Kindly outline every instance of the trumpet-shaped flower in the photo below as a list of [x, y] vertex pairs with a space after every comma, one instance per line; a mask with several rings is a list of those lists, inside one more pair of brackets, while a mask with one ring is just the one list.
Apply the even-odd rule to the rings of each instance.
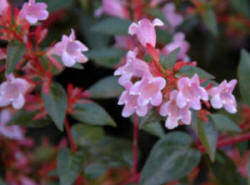
[[175, 12], [176, 8], [174, 3], [170, 3], [166, 4], [163, 8], [162, 11], [164, 14], [169, 24], [168, 26], [169, 30], [173, 31], [175, 28], [183, 22], [183, 17], [179, 14], [178, 14]]
[[148, 19], [144, 18], [137, 23], [132, 23], [129, 28], [129, 34], [132, 35], [136, 35], [138, 40], [141, 44], [142, 46], [146, 47], [147, 44], [149, 44], [153, 47], [155, 47], [156, 43], [156, 35], [155, 26], [162, 26], [164, 25], [162, 21], [161, 20], [156, 18], [152, 22]]
[[11, 118], [11, 114], [9, 110], [7, 109], [5, 109], [0, 112], [0, 134], [10, 139], [14, 139], [19, 140], [23, 139], [23, 132], [20, 127], [15, 125], [11, 126], [6, 125], [7, 123]]
[[162, 49], [162, 53], [167, 55], [173, 51], [178, 48], [180, 48], [179, 54], [178, 55], [178, 59], [188, 59], [188, 58], [187, 54], [186, 54], [189, 49], [190, 45], [189, 44], [185, 39], [185, 35], [182, 33], [180, 32], [175, 34], [172, 42], [168, 44]]
[[28, 21], [31, 24], [35, 24], [39, 21], [42, 20], [46, 20], [48, 18], [49, 14], [47, 10], [46, 11], [47, 7], [46, 3], [40, 3], [42, 2], [36, 3], [35, 0], [29, 0], [29, 2], [24, 4], [19, 14], [19, 19]]
[[127, 9], [125, 7], [125, 2], [121, 0], [102, 0], [102, 7], [98, 8], [95, 12], [96, 17], [97, 16], [99, 16], [103, 13], [107, 14], [108, 15], [120, 18], [129, 18], [129, 14]]
[[0, 6], [1, 4], [0, 9], [0, 14], [1, 16], [3, 12], [7, 9], [9, 5], [7, 0], [0, 0]]
[[138, 95], [138, 104], [142, 106], [144, 106], [150, 103], [154, 106], [159, 106], [162, 102], [163, 96], [161, 90], [166, 86], [166, 82], [164, 78], [160, 77], [154, 77], [150, 74], [146, 74], [142, 79], [143, 80], [138, 81], [131, 87], [130, 94], [134, 95]]
[[208, 101], [208, 94], [204, 88], [200, 86], [200, 80], [198, 75], [196, 73], [191, 79], [187, 77], [181, 78], [178, 82], [177, 84], [178, 88], [178, 94], [177, 92], [176, 102], [179, 108], [183, 108], [187, 106], [188, 105], [195, 110], [199, 110], [201, 109], [201, 105], [200, 100]]
[[228, 82], [225, 80], [218, 86], [210, 89], [208, 92], [211, 97], [212, 95], [211, 101], [212, 108], [219, 109], [223, 107], [230, 113], [236, 113], [237, 111], [237, 106], [236, 101], [234, 95], [232, 95], [232, 91], [233, 91], [237, 83], [237, 79], [236, 81], [235, 79]]
[[26, 93], [30, 86], [28, 82], [25, 80], [21, 78], [15, 78], [13, 74], [11, 74], [7, 76], [7, 81], [2, 83], [0, 86], [0, 107], [6, 106], [10, 104], [16, 109], [18, 109], [22, 108], [25, 102], [24, 94]]
[[139, 116], [145, 116], [150, 108], [151, 107], [147, 105], [143, 106], [142, 106], [137, 103], [138, 97], [137, 95], [132, 95], [130, 94], [130, 90], [132, 86], [132, 84], [131, 82], [127, 82], [124, 86], [125, 86], [125, 89], [123, 93], [122, 93], [118, 102], [118, 105], [125, 105], [122, 112], [122, 116], [124, 117], [128, 117], [135, 113]]
[[184, 124], [189, 125], [191, 122], [191, 111], [189, 110], [189, 106], [187, 103], [184, 107], [180, 108], [177, 103], [177, 98], [178, 92], [177, 90], [173, 90], [170, 95], [170, 100], [162, 104], [160, 108], [160, 115], [164, 116], [168, 116], [166, 120], [165, 125], [168, 129], [172, 129], [177, 127], [179, 125], [178, 121], [181, 120]]
[[74, 30], [72, 30], [70, 36], [63, 35], [62, 40], [55, 45], [50, 51], [51, 54], [54, 54], [62, 57], [62, 60], [65, 66], [70, 67], [74, 65], [75, 63], [80, 62], [78, 63], [83, 63], [87, 62], [88, 58], [84, 55], [81, 53], [88, 50], [88, 48], [82, 43], [75, 38], [75, 34]]

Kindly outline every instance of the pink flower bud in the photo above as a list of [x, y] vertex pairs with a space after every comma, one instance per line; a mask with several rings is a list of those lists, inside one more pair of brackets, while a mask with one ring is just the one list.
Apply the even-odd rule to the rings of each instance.
[[0, 15], [2, 15], [4, 11], [8, 8], [9, 5], [7, 0], [0, 0]]
[[166, 128], [171, 129], [175, 128], [179, 125], [178, 121], [181, 120], [184, 124], [189, 125], [191, 122], [191, 111], [189, 110], [189, 106], [187, 103], [185, 107], [180, 108], [177, 104], [177, 98], [178, 92], [177, 90], [173, 90], [170, 95], [170, 100], [162, 104], [160, 108], [160, 115], [164, 116], [168, 116], [165, 123]]
[[81, 53], [88, 50], [88, 48], [82, 43], [75, 38], [75, 33], [73, 29], [72, 29], [69, 37], [65, 35], [63, 35], [62, 40], [55, 45], [49, 52], [50, 54], [54, 54], [62, 57], [62, 60], [65, 66], [70, 67], [74, 65], [76, 63], [83, 63], [87, 62], [88, 58], [84, 55]]
[[155, 47], [156, 43], [156, 35], [155, 26], [163, 26], [163, 22], [159, 19], [155, 18], [152, 22], [148, 19], [144, 18], [137, 23], [132, 23], [129, 28], [129, 34], [132, 35], [136, 35], [140, 43], [141, 43], [145, 48], [147, 44], [149, 44], [153, 47]]
[[16, 125], [10, 126], [6, 125], [7, 123], [11, 118], [11, 114], [9, 110], [5, 109], [0, 112], [0, 134], [10, 139], [14, 139], [19, 140], [23, 139], [24, 135], [23, 137], [23, 132], [21, 128], [18, 126], [14, 126]]
[[15, 109], [19, 109], [22, 108], [25, 102], [24, 94], [26, 93], [30, 86], [28, 82], [25, 80], [21, 78], [15, 78], [13, 74], [9, 74], [8, 76], [7, 74], [7, 81], [2, 83], [0, 86], [0, 107], [3, 107], [12, 104], [12, 105]]
[[31, 24], [36, 24], [38, 21], [42, 20], [46, 20], [48, 18], [49, 14], [47, 10], [47, 5], [44, 3], [36, 3], [35, 0], [29, 0], [29, 2], [24, 4], [19, 14], [19, 19], [28, 21]]
[[208, 91], [209, 95], [212, 96], [211, 101], [212, 108], [219, 109], [223, 107], [230, 113], [236, 113], [237, 111], [237, 104], [234, 96], [232, 93], [237, 83], [237, 79], [236, 81], [235, 79], [228, 82], [225, 80], [218, 86], [213, 88]]
[[190, 79], [187, 77], [181, 78], [178, 82], [177, 87], [178, 85], [178, 91], [177, 95], [176, 102], [179, 108], [183, 108], [187, 106], [188, 105], [195, 110], [199, 110], [201, 109], [201, 105], [200, 100], [208, 101], [208, 94], [204, 88], [200, 86], [200, 80], [198, 75], [196, 74]]

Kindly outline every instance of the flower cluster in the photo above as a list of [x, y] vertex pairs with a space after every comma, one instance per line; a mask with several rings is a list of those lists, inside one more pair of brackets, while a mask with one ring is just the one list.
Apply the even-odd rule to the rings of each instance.
[[[211, 102], [211, 106], [216, 109], [224, 107], [229, 113], [235, 113], [237, 110], [235, 97], [231, 94], [237, 82], [233, 80], [229, 82], [223, 81], [219, 86], [213, 87], [210, 85], [205, 87], [200, 84], [208, 79], [200, 79], [197, 73], [190, 77], [185, 74], [179, 77], [175, 75], [183, 66], [188, 65], [194, 66], [196, 63], [189, 62], [190, 60], [187, 54], [189, 48], [189, 44], [185, 39], [184, 33], [173, 33], [173, 40], [169, 43], [160, 49], [156, 48], [157, 44], [156, 33], [155, 26], [160, 26], [164, 29], [174, 32], [175, 27], [179, 25], [183, 19], [180, 15], [175, 13], [175, 8], [173, 4], [167, 4], [163, 10], [170, 25], [164, 26], [163, 22], [159, 19], [155, 19], [151, 22], [149, 19], [145, 18], [131, 24], [129, 28], [128, 32], [132, 37], [126, 39], [133, 39], [134, 46], [128, 51], [125, 64], [119, 67], [114, 74], [120, 76], [119, 82], [125, 89], [120, 98], [118, 104], [125, 105], [122, 114], [124, 117], [128, 117], [135, 113], [139, 116], [145, 116], [151, 108], [156, 107], [161, 116], [167, 116], [165, 126], [171, 130], [181, 124], [185, 124], [189, 125], [191, 122], [191, 110], [198, 111], [203, 110], [202, 104], [209, 108]], [[169, 68], [165, 69], [160, 62], [160, 55], [167, 56], [177, 49], [180, 49], [173, 69]], [[144, 58], [147, 54], [151, 56], [152, 61], [146, 61]], [[117, 46], [122, 46], [118, 42]]]

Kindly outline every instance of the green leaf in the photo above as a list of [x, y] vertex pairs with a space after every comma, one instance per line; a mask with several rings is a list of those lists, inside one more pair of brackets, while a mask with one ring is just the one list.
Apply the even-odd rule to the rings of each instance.
[[231, 0], [231, 4], [233, 7], [234, 8], [240, 13], [243, 14], [248, 18], [250, 18], [250, 14], [249, 10], [250, 8], [250, 4], [249, 0]]
[[73, 0], [38, 0], [41, 2], [45, 2], [48, 6], [49, 13], [50, 12], [58, 11], [60, 10], [70, 8], [73, 4]]
[[59, 177], [60, 183], [60, 185], [72, 185], [73, 183], [81, 172], [82, 172], [83, 160], [83, 153], [81, 150], [78, 152], [74, 154], [68, 149], [64, 148], [59, 153], [57, 157], [57, 172]]
[[189, 65], [185, 65], [187, 66], [183, 66], [179, 71], [177, 74], [177, 77], [182, 77], [180, 76], [186, 75], [191, 78], [191, 76], [192, 78], [194, 74], [198, 74], [198, 76], [202, 79], [212, 79], [215, 77], [209, 73], [198, 67], [191, 66]]
[[81, 124], [77, 124], [72, 127], [72, 131], [73, 137], [75, 142], [80, 145], [83, 146], [99, 143], [103, 138], [104, 136], [104, 132], [102, 128], [100, 127], [88, 125]]
[[216, 18], [216, 16], [213, 9], [211, 8], [209, 8], [202, 16], [202, 18], [205, 24], [216, 37], [218, 34], [218, 28]]
[[34, 117], [37, 113], [35, 112], [31, 112], [23, 110], [20, 110], [15, 114], [7, 124], [10, 125], [18, 125], [28, 127], [35, 128], [47, 126], [49, 123], [50, 122], [46, 119], [35, 120], [33, 119]]
[[164, 44], [168, 43], [172, 41], [172, 35], [166, 30], [158, 29], [156, 30], [157, 38], [157, 42], [163, 43]]
[[171, 181], [173, 181], [183, 177], [190, 173], [198, 164], [200, 160], [201, 155], [199, 151], [190, 148], [192, 141], [191, 137], [185, 133], [179, 132], [171, 132], [164, 137], [156, 143], [151, 152], [142, 171], [140, 182], [141, 185], [161, 185]]
[[7, 185], [1, 177], [0, 179], [0, 185]]
[[153, 122], [158, 122], [162, 120], [163, 120], [161, 116], [155, 111], [151, 111], [145, 116], [140, 118], [139, 121], [139, 128], [143, 128], [144, 126]]
[[224, 132], [241, 132], [241, 130], [239, 126], [234, 122], [230, 119], [222, 114], [211, 114], [210, 116], [212, 119], [215, 125], [215, 126], [219, 131]]
[[115, 18], [105, 18], [105, 19], [100, 21], [91, 27], [91, 31], [96, 32], [97, 32], [110, 35], [127, 35], [128, 33], [128, 29], [130, 25], [132, 22], [130, 20]]
[[64, 89], [61, 85], [57, 83], [53, 83], [50, 88], [50, 89], [49, 93], [46, 93], [42, 92], [42, 99], [45, 106], [45, 108], [49, 115], [55, 123], [59, 130], [63, 130], [64, 121], [67, 107], [67, 95]]
[[142, 127], [143, 130], [149, 133], [158, 137], [164, 137], [165, 135], [165, 133], [162, 127], [160, 122], [152, 122], [148, 124], [147, 124]]
[[81, 104], [76, 104], [74, 108], [74, 112], [72, 115], [75, 119], [84, 123], [92, 125], [101, 125], [99, 126], [107, 125], [116, 126], [115, 122], [114, 121], [106, 111], [99, 105], [93, 102], [89, 103]]
[[173, 70], [173, 68], [176, 62], [178, 55], [180, 51], [180, 48], [178, 48], [176, 49], [170, 53], [169, 54], [168, 56], [161, 56], [161, 57], [160, 61], [162, 65], [165, 69], [169, 68], [169, 69]]
[[9, 43], [7, 47], [7, 51], [6, 68], [6, 72], [7, 74], [12, 73], [15, 69], [18, 63], [19, 62], [20, 62], [25, 53], [25, 45], [22, 43], [18, 41], [13, 41]]
[[149, 8], [145, 10], [146, 13], [154, 17], [156, 17], [163, 21], [166, 25], [170, 25], [169, 24], [168, 20], [167, 20], [165, 15], [164, 15], [163, 11], [160, 10], [162, 9], [156, 8]]
[[89, 88], [91, 98], [112, 98], [120, 96], [123, 90], [123, 89], [118, 83], [118, 78], [113, 76], [109, 76], [100, 80]]
[[89, 165], [85, 168], [84, 173], [87, 177], [91, 179], [95, 179], [105, 174], [107, 170], [107, 166], [100, 163], [94, 163]]
[[199, 119], [197, 123], [198, 129], [198, 136], [200, 139], [202, 143], [205, 147], [208, 154], [212, 162], [213, 160], [214, 162], [215, 157], [217, 141], [218, 137], [218, 133], [213, 122], [203, 122], [200, 120]]
[[241, 95], [242, 95], [243, 101], [245, 104], [250, 105], [250, 82], [249, 84], [250, 80], [250, 55], [244, 48], [241, 52], [240, 63], [238, 67], [238, 75], [240, 91]]

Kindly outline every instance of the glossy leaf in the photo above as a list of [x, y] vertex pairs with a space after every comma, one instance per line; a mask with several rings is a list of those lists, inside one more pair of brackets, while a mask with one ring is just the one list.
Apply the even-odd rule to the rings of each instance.
[[59, 130], [63, 130], [64, 121], [67, 107], [67, 95], [64, 89], [61, 85], [57, 83], [53, 83], [50, 88], [50, 89], [49, 93], [43, 93], [42, 91], [42, 99], [46, 109], [49, 115], [55, 123]]
[[183, 177], [190, 173], [198, 164], [200, 160], [201, 155], [199, 151], [190, 148], [192, 141], [191, 137], [185, 133], [179, 132], [173, 132], [168, 134], [156, 143], [151, 152], [142, 171], [140, 182], [141, 185], [161, 185], [171, 181], [173, 181]]
[[215, 126], [219, 131], [224, 132], [241, 132], [241, 130], [239, 126], [234, 122], [230, 119], [224, 115], [222, 114], [211, 114], [210, 116], [212, 119], [215, 125]]
[[187, 66], [183, 66], [177, 74], [178, 77], [185, 75], [186, 75], [191, 78], [191, 76], [192, 78], [194, 74], [198, 74], [201, 79], [213, 79], [214, 77], [213, 75], [209, 73], [198, 67], [191, 66], [189, 65], [185, 65]]
[[109, 76], [100, 80], [90, 87], [90, 90], [89, 88], [91, 98], [114, 98], [120, 96], [123, 90], [123, 89], [118, 83], [118, 78], [113, 76]]
[[240, 63], [238, 69], [238, 76], [239, 82], [240, 92], [242, 96], [243, 100], [245, 104], [250, 105], [250, 82], [249, 84], [250, 80], [250, 53], [243, 49], [241, 52]]
[[176, 62], [178, 55], [180, 51], [180, 48], [179, 48], [175, 49], [175, 50], [168, 54], [168, 56], [161, 56], [161, 57], [160, 61], [162, 65], [165, 69], [169, 68], [169, 69], [173, 70], [174, 65]]
[[107, 125], [116, 126], [115, 122], [114, 121], [106, 111], [99, 105], [93, 102], [92, 103], [78, 104], [74, 107], [74, 112], [72, 115], [75, 119], [81, 122], [92, 125], [101, 125], [99, 126]]
[[114, 18], [107, 18], [103, 20], [102, 20], [94, 25], [92, 26], [91, 31], [96, 32], [97, 32], [110, 35], [127, 35], [128, 33], [128, 29], [130, 25], [132, 22], [128, 20], [124, 19]]
[[12, 73], [15, 69], [17, 65], [22, 59], [25, 53], [25, 49], [26, 49], [24, 44], [20, 42], [16, 41], [13, 41], [9, 43], [7, 47], [7, 51], [6, 68], [6, 72], [7, 74]]
[[202, 17], [203, 20], [205, 24], [216, 37], [218, 34], [218, 29], [216, 17], [214, 10], [211, 8], [210, 8], [207, 10], [206, 11]]
[[147, 124], [142, 127], [143, 130], [155, 136], [160, 137], [164, 137], [165, 135], [165, 133], [162, 127], [160, 122], [152, 122], [148, 124]]
[[72, 185], [73, 183], [81, 172], [82, 172], [83, 160], [83, 153], [84, 152], [80, 151], [74, 154], [68, 149], [64, 148], [59, 153], [57, 157], [57, 172], [59, 177], [60, 183], [60, 185]]
[[44, 2], [48, 5], [48, 8], [49, 12], [59, 11], [60, 10], [70, 8], [73, 4], [73, 0], [38, 0]]
[[212, 162], [213, 160], [214, 162], [215, 156], [216, 148], [218, 136], [218, 133], [213, 122], [203, 122], [200, 120], [198, 120], [197, 124], [198, 128], [197, 126], [198, 131], [198, 135], [202, 143], [206, 149], [206, 151], [208, 154]]

